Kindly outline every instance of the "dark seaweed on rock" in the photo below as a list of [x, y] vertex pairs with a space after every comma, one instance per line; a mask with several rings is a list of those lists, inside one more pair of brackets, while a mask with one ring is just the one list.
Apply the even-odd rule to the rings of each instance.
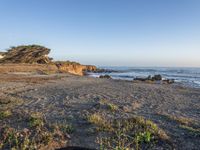
[[45, 64], [50, 63], [52, 59], [47, 56], [49, 54], [50, 50], [50, 49], [47, 48], [42, 46], [36, 45], [30, 45], [26, 46], [22, 45], [23, 46], [11, 47], [6, 53], [5, 51], [4, 56], [1, 60], [0, 58], [0, 63], [31, 63]]

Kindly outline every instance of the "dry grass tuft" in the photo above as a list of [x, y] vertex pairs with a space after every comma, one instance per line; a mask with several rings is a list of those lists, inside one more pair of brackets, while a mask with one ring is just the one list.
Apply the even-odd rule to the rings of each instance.
[[181, 117], [170, 116], [169, 115], [170, 119], [174, 120], [179, 123], [182, 124], [188, 125], [194, 123], [194, 120], [190, 119], [191, 118]]
[[93, 114], [88, 116], [87, 119], [89, 123], [90, 121], [90, 123], [95, 125], [97, 126], [96, 130], [97, 128], [97, 131], [107, 131], [111, 130], [110, 124], [109, 123], [104, 117], [97, 113], [95, 113]]
[[196, 123], [196, 121], [190, 118], [179, 116], [179, 117], [167, 114], [160, 114], [162, 115], [167, 118], [167, 119], [172, 120], [180, 124], [188, 126], [191, 125], [195, 125]]
[[100, 99], [100, 103], [99, 101], [100, 105], [102, 105], [106, 106], [106, 108], [112, 112], [114, 112], [118, 110], [120, 108], [118, 106], [114, 104], [109, 102], [108, 100], [102, 99], [101, 101]]
[[9, 110], [5, 110], [5, 111], [0, 112], [0, 120], [10, 117], [12, 114], [13, 113]]
[[196, 130], [196, 128], [184, 125], [180, 125], [181, 128], [186, 130], [192, 134], [192, 135], [196, 136], [200, 136], [200, 128], [197, 128]]
[[113, 112], [117, 111], [119, 109], [117, 105], [110, 103], [107, 104], [109, 110]]
[[44, 126], [44, 120], [42, 116], [42, 114], [38, 113], [35, 113], [31, 114], [31, 115], [29, 119], [29, 126], [32, 127], [40, 127]]

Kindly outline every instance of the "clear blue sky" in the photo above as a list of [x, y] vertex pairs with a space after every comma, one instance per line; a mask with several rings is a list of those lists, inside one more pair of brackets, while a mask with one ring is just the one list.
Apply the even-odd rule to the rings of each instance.
[[200, 67], [200, 0], [0, 0], [0, 50], [4, 50], [8, 47], [25, 44], [40, 44], [52, 49], [51, 56], [57, 60], [72, 60], [87, 64], [115, 66], [187, 66]]

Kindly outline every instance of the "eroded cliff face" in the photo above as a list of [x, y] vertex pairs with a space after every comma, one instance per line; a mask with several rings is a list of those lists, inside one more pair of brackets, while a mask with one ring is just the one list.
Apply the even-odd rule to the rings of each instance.
[[97, 67], [93, 65], [86, 65], [86, 71], [91, 72], [95, 72], [97, 69]]
[[85, 75], [85, 72], [88, 71], [92, 71], [96, 69], [96, 67], [94, 66], [90, 66], [78, 64], [68, 64], [64, 63], [56, 64], [53, 63], [49, 64], [32, 64], [22, 63], [18, 64], [14, 63], [3, 63], [5, 64], [0, 64], [0, 73], [27, 73], [42, 74], [46, 74], [63, 73], [69, 73], [81, 76]]
[[95, 66], [89, 65], [82, 65], [78, 63], [72, 62], [57, 62], [55, 63], [58, 68], [59, 71], [63, 73], [69, 73], [82, 76], [85, 75], [86, 72], [89, 71], [95, 71], [97, 68]]
[[49, 74], [60, 73], [69, 73], [81, 76], [85, 75], [85, 74], [88, 70], [89, 72], [94, 71], [97, 69], [95, 66], [87, 65], [82, 65], [77, 63], [67, 62], [62, 62], [56, 63], [58, 62], [53, 62], [50, 64], [37, 64], [19, 63], [0, 63], [0, 73], [15, 73], [19, 72], [30, 73]]

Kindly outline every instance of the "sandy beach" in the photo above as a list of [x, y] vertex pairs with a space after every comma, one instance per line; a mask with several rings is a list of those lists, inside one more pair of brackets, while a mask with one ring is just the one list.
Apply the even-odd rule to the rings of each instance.
[[[15, 129], [24, 131], [24, 129], [31, 130], [28, 126], [28, 122], [26, 116], [36, 113], [40, 113], [46, 122], [51, 125], [54, 124], [69, 124], [70, 126], [67, 136], [62, 136], [62, 144], [51, 144], [51, 149], [70, 146], [77, 146], [95, 149], [99, 149], [99, 145], [97, 141], [98, 137], [102, 136], [102, 132], [96, 132], [95, 127], [97, 126], [88, 121], [87, 116], [95, 114], [100, 114], [103, 118], [107, 118], [109, 121], [115, 119], [126, 119], [140, 116], [153, 122], [165, 133], [168, 138], [163, 142], [153, 145], [152, 149], [178, 149], [182, 150], [193, 149], [200, 149], [200, 89], [196, 89], [187, 87], [182, 87], [176, 84], [168, 85], [141, 83], [136, 83], [129, 81], [93, 78], [85, 76], [82, 77], [68, 74], [38, 75], [25, 74], [8, 74], [0, 74], [0, 112], [11, 111], [10, 115], [6, 115], [9, 117], [1, 117], [0, 124], [1, 127], [8, 126]], [[106, 107], [106, 103], [114, 107], [108, 107]], [[61, 141], [59, 137], [57, 141]]]

